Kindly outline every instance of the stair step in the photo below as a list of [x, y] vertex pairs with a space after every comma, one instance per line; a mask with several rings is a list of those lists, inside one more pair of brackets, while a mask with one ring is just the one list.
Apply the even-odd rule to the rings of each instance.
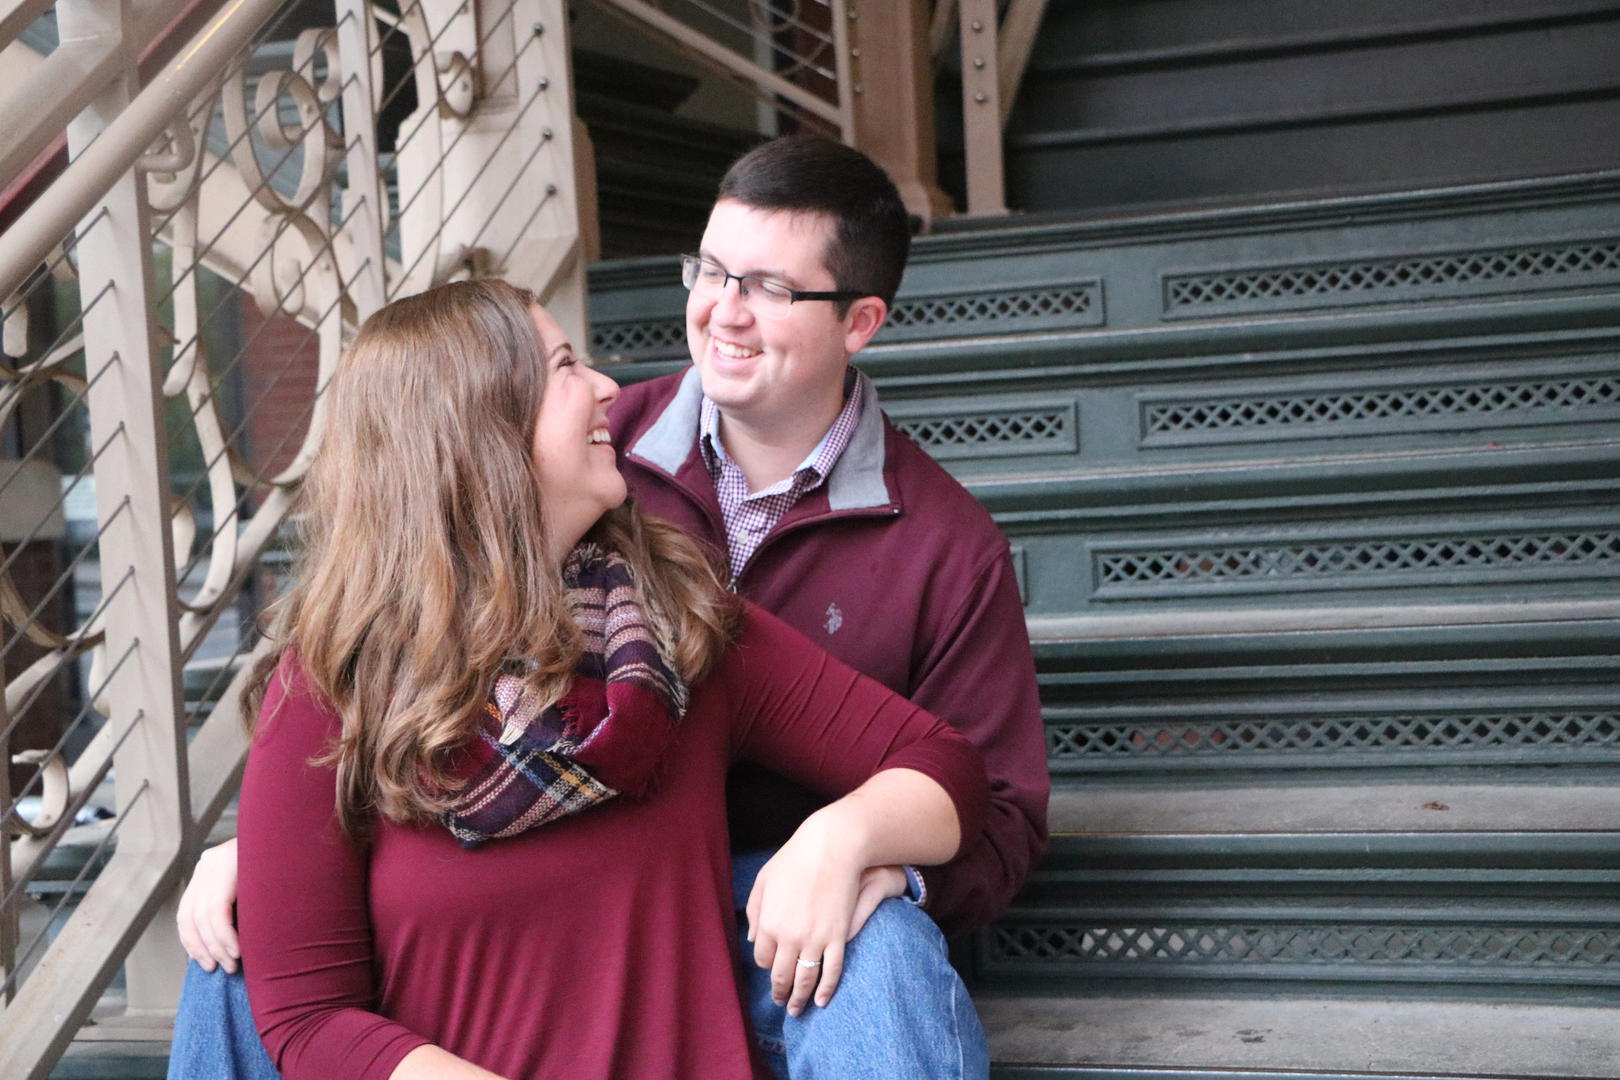
[[152, 1020], [125, 1020], [115, 1017], [106, 1028], [87, 1027], [77, 1034], [62, 1058], [49, 1074], [49, 1080], [164, 1080], [168, 1071], [172, 1021]]
[[1620, 600], [1589, 596], [1580, 598], [1528, 603], [1431, 603], [1417, 602], [1353, 605], [1349, 604], [1239, 609], [1227, 607], [1166, 613], [1032, 616], [1027, 619], [1033, 644], [1049, 653], [1059, 653], [1067, 646], [1093, 647], [1102, 642], [1171, 637], [1228, 638], [1238, 635], [1368, 632], [1477, 627], [1501, 628], [1534, 623], [1589, 623], [1600, 634], [1620, 618]]
[[1003, 917], [957, 950], [978, 991], [1096, 994], [1276, 994], [1295, 1000], [1439, 996], [1455, 1002], [1620, 1005], [1620, 817], [1613, 786], [1592, 770], [1519, 769], [1511, 781], [1458, 780], [1448, 773], [1334, 782], [1219, 783], [1199, 776], [1175, 780], [1059, 780], [1051, 800], [1052, 848]]
[[1050, 802], [1050, 829], [1054, 837], [1111, 834], [1449, 833], [1458, 832], [1491, 833], [1620, 831], [1620, 803], [1613, 783], [1532, 772], [1521, 782], [1461, 782], [1447, 779], [1415, 780], [1410, 777], [1384, 782], [1358, 775], [1354, 783], [1272, 783], [1257, 787], [1250, 778], [1234, 777], [1227, 783], [1185, 778], [1123, 782], [1093, 779], [1055, 785]]
[[997, 1080], [1073, 1077], [1100, 1080], [1412, 1080], [1419, 1078], [1613, 1078], [1620, 1067], [1620, 1008], [1533, 1004], [1486, 1004], [1425, 1001], [1190, 997], [1046, 997], [984, 994], [976, 1000], [989, 1037]]

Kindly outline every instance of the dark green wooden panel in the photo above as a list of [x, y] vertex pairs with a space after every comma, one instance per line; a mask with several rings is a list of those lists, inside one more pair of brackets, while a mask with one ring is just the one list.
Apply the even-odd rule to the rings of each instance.
[[1261, 982], [1296, 982], [1355, 991], [1443, 986], [1454, 996], [1620, 1000], [1620, 910], [1614, 897], [1620, 881], [1620, 851], [1611, 832], [1562, 833], [1209, 835], [1056, 837], [1053, 852], [1004, 920], [974, 937], [973, 970], [981, 985], [1065, 985], [1095, 993], [1110, 981], [1182, 990], [1213, 982], [1229, 993]]
[[1511, 911], [1460, 913], [1451, 905], [1434, 904], [1442, 913], [1426, 918], [1410, 900], [1392, 904], [1392, 910], [1350, 911], [1345, 897], [1323, 896], [1319, 910], [1302, 914], [1271, 907], [1205, 904], [1200, 914], [1169, 911], [1161, 893], [1155, 892], [1148, 911], [1106, 907], [1017, 913], [980, 936], [975, 968], [982, 984], [1018, 980], [1091, 985], [1107, 979], [1211, 980], [1231, 987], [1248, 980], [1325, 982], [1471, 984], [1498, 991], [1511, 987], [1559, 1001], [1574, 990], [1620, 1003], [1620, 910], [1585, 907], [1574, 913], [1520, 897]]
[[[1597, 785], [1620, 758], [1620, 197], [1620, 173], [1439, 191], [1104, 221], [1020, 224], [920, 241], [889, 331], [861, 357], [895, 422], [966, 483], [1008, 534], [1035, 645], [1051, 761], [1060, 789], [1105, 785], [1158, 793], [1191, 783], [1244, 793], [1317, 786], [1423, 782]], [[984, 986], [1055, 993], [1252, 993], [1620, 1003], [1616, 847], [1612, 834], [1206, 834], [1191, 819], [1167, 833], [1103, 836], [1066, 832], [1004, 923], [974, 938], [972, 966]], [[684, 364], [683, 298], [668, 260], [593, 269], [596, 351], [642, 358], [610, 369], [627, 382]]]
[[1420, 251], [1309, 263], [1166, 272], [1163, 278], [1163, 313], [1170, 318], [1315, 309], [1366, 304], [1409, 302], [1455, 297], [1508, 294], [1523, 289], [1548, 290], [1620, 283], [1620, 239], [1601, 238], [1538, 242], [1504, 247], [1478, 247], [1447, 251]]
[[[1346, 612], [1312, 613], [1291, 630], [1266, 616], [1244, 626], [1218, 610], [1200, 625], [1189, 619], [1145, 619], [1137, 629], [1115, 627], [1116, 619], [1032, 621], [1050, 761], [1054, 775], [1225, 774], [1262, 778], [1338, 770], [1406, 770], [1415, 768], [1580, 765], [1611, 768], [1620, 753], [1620, 618], [1560, 620], [1556, 604], [1536, 622], [1347, 627]], [[1511, 607], [1486, 611], [1504, 618]]]
[[1074, 362], [1074, 354], [1053, 350], [1012, 372], [996, 368], [927, 380], [879, 377], [886, 409], [902, 428], [964, 478], [1007, 475], [1006, 455], [1026, 457], [1030, 472], [1139, 465], [1145, 468], [1263, 458], [1303, 459], [1329, 453], [1402, 452], [1420, 448], [1483, 450], [1527, 444], [1620, 438], [1620, 338], [1607, 332], [1571, 331], [1563, 334], [1501, 335], [1458, 345], [1397, 342], [1348, 347], [1220, 354], [1202, 357], [1202, 364], [1146, 361], [1099, 370]]
[[[1620, 174], [1610, 172], [1546, 180], [1157, 216], [1020, 224], [919, 239], [890, 323], [861, 359], [869, 371], [895, 383], [967, 373], [1015, 375], [1031, 367], [1077, 366], [1104, 376], [1145, 360], [1179, 369], [1209, 369], [1219, 356], [1295, 348], [1347, 349], [1359, 343], [1451, 341], [1482, 334], [1551, 333], [1616, 322], [1620, 266]], [[662, 360], [684, 359], [683, 294], [672, 257], [596, 265], [591, 272], [593, 349], [599, 356]], [[1243, 365], [1264, 369], [1267, 356], [1255, 356]]]
[[1297, 694], [1171, 697], [1163, 696], [1084, 697], [1074, 702], [1050, 686], [1045, 715], [1049, 759], [1054, 774], [1374, 768], [1485, 765], [1597, 764], [1620, 762], [1620, 705], [1612, 684], [1580, 683], [1521, 686], [1486, 694], [1472, 686], [1437, 679], [1421, 691], [1373, 691], [1362, 681], [1321, 677], [1314, 697]]
[[1194, 476], [1186, 476], [1185, 502], [1161, 501], [1030, 509], [1005, 508], [1060, 496], [1035, 477], [995, 491], [996, 518], [1016, 546], [1031, 615], [1173, 612], [1335, 605], [1430, 605], [1438, 603], [1499, 603], [1543, 599], [1620, 599], [1620, 483], [1607, 478], [1589, 482], [1542, 480], [1445, 490], [1344, 491], [1307, 497], [1312, 477], [1290, 477], [1288, 486], [1269, 498], [1200, 493]]
[[[1611, 760], [1616, 670], [1597, 676], [1552, 658], [1614, 651], [1620, 528], [1620, 300], [1607, 240], [1595, 249], [1556, 238], [1620, 237], [1620, 175], [1123, 220], [1026, 225], [921, 240], [897, 310], [922, 312], [862, 356], [894, 421], [967, 483], [1008, 533], [1041, 663], [1055, 767], [1083, 771], [1313, 768]], [[598, 333], [657, 355], [682, 355], [681, 294], [668, 259], [593, 270]], [[1166, 282], [1188, 281], [1193, 271], [1255, 294], [1188, 317], [1166, 310]], [[1039, 298], [1076, 292], [1094, 299], [1032, 326]], [[679, 367], [666, 360], [614, 367], [623, 380]], [[970, 277], [992, 301], [976, 306], [959, 300]], [[1556, 604], [1586, 603], [1579, 625]], [[1522, 604], [1551, 605], [1527, 625]]]

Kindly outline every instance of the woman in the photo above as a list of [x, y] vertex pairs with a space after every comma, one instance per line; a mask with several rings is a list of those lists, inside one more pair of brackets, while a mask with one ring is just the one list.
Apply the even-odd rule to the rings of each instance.
[[366, 322], [332, 387], [324, 446], [307, 480], [301, 567], [278, 619], [282, 656], [255, 679], [264, 704], [240, 799], [240, 933], [253, 1011], [266, 1046], [285, 1077], [764, 1077], [736, 991], [723, 777], [733, 759], [745, 756], [841, 798], [811, 816], [762, 873], [748, 910], [757, 958], [792, 1011], [832, 995], [865, 869], [886, 864], [944, 862], [980, 826], [986, 785], [975, 752], [951, 729], [829, 657], [775, 619], [730, 598], [692, 540], [627, 508], [604, 418], [616, 385], [580, 363], [559, 327], [526, 293], [499, 282], [458, 283], [392, 304]]

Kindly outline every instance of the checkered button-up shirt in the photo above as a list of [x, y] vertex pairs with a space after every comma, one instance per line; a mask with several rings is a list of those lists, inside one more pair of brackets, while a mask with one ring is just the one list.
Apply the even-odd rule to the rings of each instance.
[[[852, 368], [846, 380], [844, 406], [816, 447], [789, 477], [759, 492], [750, 494], [746, 478], [739, 467], [725, 455], [719, 432], [719, 408], [705, 396], [701, 403], [699, 444], [705, 463], [714, 481], [726, 531], [731, 574], [737, 578], [763, 539], [804, 494], [820, 487], [848, 445], [861, 419], [866, 376]], [[926, 883], [915, 866], [904, 866], [910, 903], [926, 904]]]
[[822, 485], [853, 436], [861, 418], [864, 376], [852, 370], [846, 382], [844, 406], [818, 444], [790, 476], [758, 492], [750, 492], [744, 472], [725, 454], [719, 431], [720, 410], [708, 397], [702, 398], [699, 442], [704, 460], [715, 486], [726, 532], [731, 576], [737, 578], [767, 534], [804, 495]]

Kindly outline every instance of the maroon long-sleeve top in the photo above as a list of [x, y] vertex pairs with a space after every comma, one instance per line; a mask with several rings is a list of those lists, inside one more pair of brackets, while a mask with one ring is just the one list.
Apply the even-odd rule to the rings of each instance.
[[732, 761], [748, 758], [833, 796], [849, 791], [882, 768], [910, 767], [935, 779], [954, 800], [964, 837], [977, 836], [985, 814], [986, 782], [977, 752], [951, 728], [828, 655], [771, 615], [749, 607], [737, 640], [693, 698], [655, 794], [638, 802], [624, 797], [551, 825], [467, 852], [440, 826], [379, 822], [364, 841], [345, 838], [335, 824], [333, 769], [311, 764], [339, 730], [338, 717], [294, 669], [286, 692], [273, 678], [244, 778], [240, 809], [240, 930], [252, 1009], [265, 1043], [286, 1080], [387, 1077], [410, 1050], [430, 1042], [512, 1080], [767, 1077], [749, 1038], [736, 980], [724, 777]]

